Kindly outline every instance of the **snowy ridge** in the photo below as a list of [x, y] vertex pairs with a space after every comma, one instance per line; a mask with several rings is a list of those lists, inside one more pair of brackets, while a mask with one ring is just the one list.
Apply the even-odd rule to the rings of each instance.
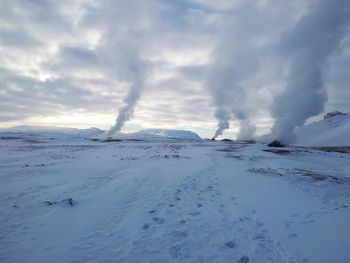
[[296, 145], [305, 146], [350, 146], [350, 115], [342, 113], [336, 112], [326, 114], [323, 120], [305, 125], [301, 127], [296, 130], [297, 140]]

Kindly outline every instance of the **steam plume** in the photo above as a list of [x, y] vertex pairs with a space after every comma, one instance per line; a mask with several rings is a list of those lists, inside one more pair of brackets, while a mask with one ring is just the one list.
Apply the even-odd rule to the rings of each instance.
[[296, 127], [303, 125], [307, 119], [323, 112], [327, 96], [324, 86], [323, 74], [327, 69], [327, 65], [328, 59], [332, 52], [337, 49], [343, 37], [350, 18], [350, 1], [346, 0], [322, 0], [313, 5], [308, 12], [298, 21], [293, 29], [282, 37], [282, 45], [291, 61], [286, 89], [279, 95], [275, 99], [271, 111], [276, 120], [272, 129], [272, 135], [277, 139], [285, 143], [293, 143], [296, 138], [294, 131]]
[[221, 108], [217, 109], [215, 113], [215, 117], [219, 120], [217, 125], [217, 129], [213, 137], [214, 139], [223, 134], [223, 131], [229, 128], [229, 121], [230, 117], [228, 113], [225, 109], [219, 109]]
[[124, 125], [132, 116], [136, 105], [139, 99], [146, 82], [147, 78], [147, 74], [148, 64], [144, 61], [140, 59], [138, 47], [132, 43], [126, 42], [118, 45], [120, 53], [117, 58], [119, 62], [120, 67], [117, 69], [119, 77], [123, 80], [127, 81], [130, 85], [126, 96], [123, 100], [124, 104], [119, 110], [118, 115], [116, 119], [115, 125], [111, 127], [107, 134], [109, 136], [114, 134], [120, 132]]
[[254, 125], [250, 124], [248, 111], [248, 104], [246, 98], [248, 88], [241, 83], [257, 71], [258, 64], [257, 57], [252, 47], [252, 39], [254, 35], [254, 31], [249, 34], [245, 27], [250, 27], [250, 15], [245, 16], [241, 16], [239, 21], [228, 17], [222, 33], [216, 46], [213, 53], [212, 63], [209, 69], [209, 77], [206, 83], [212, 96], [215, 109], [215, 117], [218, 122], [216, 131], [213, 137], [213, 139], [223, 134], [224, 131], [230, 127], [229, 122], [232, 118], [238, 119], [240, 123], [240, 127], [239, 136], [242, 138], [251, 137], [255, 130]]
[[147, 82], [150, 70], [150, 62], [144, 56], [149, 43], [149, 36], [153, 24], [154, 10], [154, 1], [149, 1], [141, 2], [136, 0], [124, 1], [121, 0], [117, 1], [110, 1], [104, 10], [102, 17], [108, 21], [109, 26], [104, 35], [99, 48], [99, 56], [107, 70], [110, 77], [128, 85], [128, 90], [123, 100], [123, 104], [119, 109], [115, 124], [103, 136], [111, 136], [119, 132], [133, 115], [135, 107]]
[[237, 136], [237, 139], [240, 140], [248, 140], [253, 139], [254, 134], [256, 130], [256, 126], [252, 124], [251, 123], [248, 119], [241, 121], [240, 125], [241, 125], [239, 132]]
[[108, 136], [110, 136], [114, 134], [119, 132], [123, 127], [126, 121], [127, 121], [132, 117], [134, 110], [134, 108], [136, 104], [140, 97], [140, 94], [143, 88], [144, 84], [139, 80], [135, 80], [135, 81], [130, 87], [128, 91], [128, 93], [124, 100], [125, 105], [119, 109], [118, 115], [114, 126], [112, 126], [108, 132]]

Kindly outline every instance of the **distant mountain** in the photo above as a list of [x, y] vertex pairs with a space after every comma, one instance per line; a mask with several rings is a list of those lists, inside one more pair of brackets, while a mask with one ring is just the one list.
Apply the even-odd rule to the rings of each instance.
[[311, 123], [300, 127], [296, 130], [297, 138], [295, 145], [306, 146], [350, 146], [350, 115], [336, 111], [334, 112], [327, 113], [321, 121]]
[[181, 139], [198, 140], [202, 138], [197, 134], [191, 131], [185, 130], [179, 130], [161, 129], [147, 129], [137, 132], [136, 134], [148, 135], [161, 137], [168, 138]]
[[85, 137], [94, 136], [103, 132], [103, 130], [94, 127], [85, 129], [71, 128], [60, 127], [40, 126], [33, 126], [23, 125], [21, 126], [16, 126], [9, 128], [0, 130], [0, 131], [5, 132], [25, 133], [40, 134], [45, 134], [51, 136], [55, 136], [62, 135], [78, 137]]
[[111, 136], [108, 136], [107, 132], [105, 132], [96, 136], [93, 136], [94, 139], [98, 139], [102, 140], [109, 139], [120, 139], [125, 140], [129, 139], [134, 140], [139, 140], [162, 139], [173, 139], [196, 140], [200, 140], [201, 138], [199, 135], [191, 131], [183, 130], [158, 129], [144, 129], [146, 130], [141, 130], [137, 132], [131, 133], [118, 133]]
[[[16, 126], [11, 128], [5, 129], [0, 129], [0, 132], [21, 133], [29, 133], [35, 135], [39, 135], [47, 137], [60, 137], [64, 136], [66, 138], [73, 137], [90, 138], [105, 139], [107, 138], [106, 131], [96, 128], [81, 129], [75, 128], [66, 128], [43, 126]], [[202, 139], [199, 135], [191, 131], [183, 130], [157, 129], [147, 129], [132, 133], [120, 133], [110, 137], [121, 139], [140, 139], [145, 140], [149, 139], [170, 138], [176, 139], [197, 140]]]

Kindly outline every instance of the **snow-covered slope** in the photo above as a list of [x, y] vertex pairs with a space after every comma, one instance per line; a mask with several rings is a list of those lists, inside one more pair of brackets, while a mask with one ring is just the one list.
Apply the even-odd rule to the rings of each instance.
[[332, 112], [325, 115], [323, 120], [305, 125], [301, 127], [296, 130], [297, 140], [296, 145], [309, 146], [350, 146], [350, 115], [338, 112]]

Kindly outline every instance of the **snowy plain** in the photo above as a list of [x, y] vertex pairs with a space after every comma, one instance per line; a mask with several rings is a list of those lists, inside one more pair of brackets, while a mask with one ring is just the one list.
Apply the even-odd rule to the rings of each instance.
[[109, 142], [91, 141], [78, 136], [12, 132], [0, 134], [0, 262], [211, 262], [277, 262], [312, 262], [319, 263], [325, 262], [350, 263], [350, 157], [349, 153], [329, 152], [309, 148], [289, 147], [281, 149], [270, 148], [260, 143], [252, 144], [241, 142], [172, 139], [126, 140]]

